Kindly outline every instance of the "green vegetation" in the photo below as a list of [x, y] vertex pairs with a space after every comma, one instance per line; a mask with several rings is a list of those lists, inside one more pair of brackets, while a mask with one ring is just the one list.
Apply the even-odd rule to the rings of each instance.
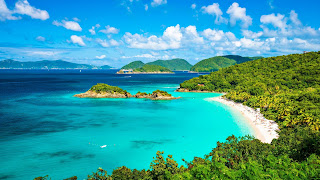
[[145, 65], [142, 61], [134, 61], [122, 67], [121, 69], [128, 69], [126, 70], [131, 69], [136, 69], [140, 68]]
[[152, 95], [159, 94], [161, 94], [161, 96], [170, 96], [171, 98], [172, 95], [165, 91], [157, 90], [155, 91], [153, 91]]
[[161, 66], [167, 68], [172, 71], [181, 70], [188, 70], [193, 66], [185, 60], [183, 59], [173, 59], [171, 60], [158, 60], [144, 64], [142, 61], [134, 61], [122, 67], [121, 69], [133, 69], [133, 70], [141, 68], [145, 65], [154, 65]]
[[172, 71], [185, 70], [191, 70], [189, 69], [193, 66], [190, 63], [183, 59], [174, 59], [170, 60], [159, 60], [152, 62], [146, 64], [153, 65], [157, 65], [168, 68], [169, 69]]
[[31, 62], [32, 61], [26, 62], [22, 62], [9, 59], [1, 61], [0, 62], [0, 68], [13, 69], [97, 69], [100, 67], [90, 65], [82, 64], [78, 64], [60, 60], [52, 61], [45, 60], [41, 61], [37, 61]]
[[203, 60], [194, 65], [190, 70], [190, 71], [201, 72], [211, 72], [219, 70], [221, 68], [227, 67], [232, 65], [236, 64], [236, 61], [234, 60], [223, 57], [216, 56], [218, 57], [214, 57]]
[[116, 92], [122, 94], [127, 94], [127, 91], [120, 88], [116, 86], [111, 86], [107, 84], [102, 83], [98, 83], [98, 84], [91, 87], [89, 91], [95, 91], [96, 93], [105, 92], [113, 93]]
[[[110, 176], [102, 168], [87, 177], [92, 180], [101, 179], [217, 179], [320, 179], [320, 133], [319, 129], [320, 105], [320, 52], [311, 52], [311, 53], [265, 58], [236, 65], [222, 69], [218, 71], [183, 82], [180, 86], [192, 90], [203, 90], [223, 92], [229, 92], [224, 96], [228, 98], [254, 108], [261, 108], [261, 112], [269, 119], [275, 120], [279, 124], [280, 130], [278, 139], [274, 139], [271, 144], [264, 143], [249, 136], [241, 137], [229, 136], [224, 143], [218, 142], [216, 147], [208, 154], [203, 157], [196, 157], [190, 162], [185, 161], [185, 166], [177, 164], [171, 155], [164, 157], [163, 152], [157, 152], [156, 156], [150, 165], [150, 170], [132, 170], [124, 166], [114, 170]], [[198, 84], [205, 84], [199, 87]]]
[[193, 66], [190, 70], [190, 71], [199, 72], [213, 72], [218, 70], [222, 68], [228, 67], [235, 64], [239, 64], [245, 62], [254, 60], [263, 58], [261, 57], [244, 57], [236, 55], [227, 55], [225, 56], [218, 56], [206, 59], [199, 62]]
[[169, 69], [161, 66], [155, 65], [151, 65], [147, 64], [142, 67], [137, 69], [134, 69], [134, 72], [166, 72], [171, 73], [173, 72]]
[[[281, 127], [297, 127], [295, 126], [309, 127], [313, 130], [319, 130], [320, 126], [320, 62], [320, 57], [319, 53], [313, 52], [312, 53], [283, 56], [267, 58], [247, 62], [219, 70], [219, 71], [183, 82], [180, 86], [191, 90], [202, 90], [222, 92], [228, 92], [226, 97], [235, 101], [244, 103], [246, 105], [255, 108], [261, 108], [261, 112], [269, 119], [275, 120]], [[198, 86], [198, 84], [204, 84], [204, 86]]]
[[104, 66], [99, 67], [102, 69], [111, 69], [112, 67], [108, 65], [104, 65]]

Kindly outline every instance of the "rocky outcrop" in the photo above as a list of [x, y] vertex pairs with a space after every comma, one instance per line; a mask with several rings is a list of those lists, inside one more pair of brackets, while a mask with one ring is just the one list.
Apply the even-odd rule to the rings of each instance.
[[88, 92], [87, 90], [87, 92], [74, 95], [74, 97], [85, 98], [129, 98], [133, 96], [129, 93], [125, 93], [111, 92], [100, 92], [98, 93], [94, 91], [89, 90]]

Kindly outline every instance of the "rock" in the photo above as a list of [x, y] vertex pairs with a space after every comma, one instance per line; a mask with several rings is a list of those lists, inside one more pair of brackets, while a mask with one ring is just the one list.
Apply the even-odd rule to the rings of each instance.
[[109, 92], [100, 92], [98, 93], [94, 91], [88, 90], [90, 91], [88, 91], [84, 93], [74, 95], [74, 97], [85, 98], [129, 98], [133, 96], [129, 93], [125, 93], [123, 94], [116, 92], [111, 93]]

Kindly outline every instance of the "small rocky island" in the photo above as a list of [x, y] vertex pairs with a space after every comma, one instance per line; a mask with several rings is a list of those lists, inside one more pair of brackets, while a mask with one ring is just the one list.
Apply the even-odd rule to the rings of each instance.
[[144, 98], [154, 100], [169, 100], [178, 99], [181, 97], [174, 97], [170, 94], [165, 91], [157, 90], [152, 93], [139, 92], [135, 95], [132, 95], [128, 92], [116, 86], [111, 86], [107, 84], [102, 83], [98, 83], [98, 84], [91, 87], [87, 92], [79, 94], [74, 95], [75, 97], [84, 98], [132, 98], [130, 97], [137, 98]]

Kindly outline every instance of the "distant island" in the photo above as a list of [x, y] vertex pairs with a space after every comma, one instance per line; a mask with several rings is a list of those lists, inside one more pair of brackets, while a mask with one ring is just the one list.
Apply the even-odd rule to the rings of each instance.
[[128, 92], [116, 86], [111, 86], [107, 84], [102, 83], [98, 83], [98, 84], [91, 87], [87, 92], [79, 94], [74, 95], [75, 97], [84, 98], [132, 98], [130, 97], [139, 98], [144, 98], [154, 100], [169, 100], [178, 99], [181, 97], [174, 97], [170, 94], [165, 91], [157, 90], [150, 94], [143, 92], [139, 92], [135, 95], [132, 95]]
[[158, 65], [154, 65], [146, 64], [141, 67], [142, 68], [130, 69], [122, 69], [116, 73], [119, 74], [163, 74], [174, 73], [171, 70], [165, 67], [160, 66]]
[[192, 67], [191, 66], [190, 71], [195, 72], [212, 72], [217, 71], [222, 68], [224, 68], [237, 64], [258, 59], [260, 59], [263, 57], [244, 57], [236, 55], [227, 55], [225, 56], [218, 56], [206, 59], [203, 60], [197, 63]]
[[39, 61], [32, 61], [24, 62], [16, 61], [11, 59], [7, 59], [7, 60], [0, 61], [0, 69], [111, 69], [112, 67], [107, 65], [101, 66], [102, 67], [92, 65], [82, 64], [73, 63], [61, 60], [55, 60], [51, 61], [47, 60]]
[[141, 61], [134, 61], [122, 67], [118, 74], [129, 73], [172, 73], [172, 71], [189, 71], [192, 66], [190, 63], [183, 59], [180, 59], [176, 58], [178, 59], [164, 60], [157, 60], [152, 62], [146, 63], [146, 64]]

